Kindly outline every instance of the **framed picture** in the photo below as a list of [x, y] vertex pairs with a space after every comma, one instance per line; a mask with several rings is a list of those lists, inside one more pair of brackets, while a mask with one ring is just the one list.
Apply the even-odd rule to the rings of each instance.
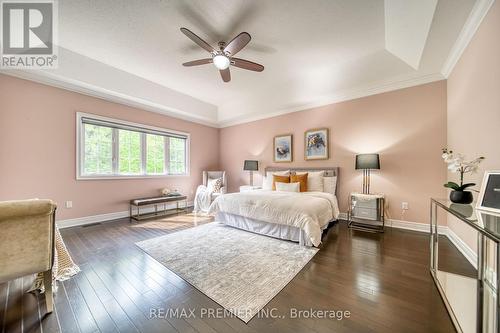
[[304, 154], [305, 160], [314, 160], [329, 159], [329, 140], [328, 135], [329, 130], [326, 128], [321, 128], [319, 129], [312, 129], [305, 132], [305, 150]]
[[273, 153], [274, 155], [274, 162], [293, 162], [293, 134], [285, 134], [283, 135], [279, 135], [274, 137]]
[[477, 204], [477, 209], [494, 212], [496, 213], [500, 213], [500, 171], [486, 171], [483, 180]]

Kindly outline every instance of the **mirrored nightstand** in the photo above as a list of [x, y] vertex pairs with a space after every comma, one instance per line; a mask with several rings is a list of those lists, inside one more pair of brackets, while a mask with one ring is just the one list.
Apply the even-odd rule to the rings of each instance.
[[373, 194], [351, 193], [349, 197], [348, 224], [349, 228], [354, 229], [372, 232], [384, 232], [385, 224], [384, 210], [385, 204], [385, 196], [382, 194]]

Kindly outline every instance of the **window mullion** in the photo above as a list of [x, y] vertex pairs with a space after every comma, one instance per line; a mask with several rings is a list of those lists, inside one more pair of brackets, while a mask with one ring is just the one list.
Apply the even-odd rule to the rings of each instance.
[[86, 138], [85, 131], [86, 129], [84, 124], [80, 122], [80, 131], [79, 135], [80, 141], [79, 154], [80, 152], [79, 168], [78, 172], [80, 176], [84, 174], [85, 172], [86, 150]]
[[118, 130], [114, 127], [112, 130], [112, 173], [116, 175], [119, 174], [119, 139]]
[[183, 174], [187, 174], [188, 161], [187, 159], [188, 153], [187, 140], [188, 139], [184, 140], [184, 151], [183, 149], [184, 155], [184, 169]]
[[141, 133], [141, 174], [146, 175], [147, 173], [147, 144], [146, 139], [147, 141], [146, 134], [145, 132]]
[[164, 136], [164, 143], [165, 147], [164, 152], [164, 160], [165, 174], [169, 174], [170, 168], [169, 170], [170, 160], [170, 152], [169, 137]]

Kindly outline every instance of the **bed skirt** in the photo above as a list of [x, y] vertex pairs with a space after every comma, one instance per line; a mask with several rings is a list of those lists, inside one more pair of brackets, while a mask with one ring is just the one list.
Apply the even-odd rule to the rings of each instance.
[[[301, 245], [306, 246], [313, 246], [312, 242], [303, 230], [298, 227], [280, 224], [270, 223], [246, 217], [226, 213], [218, 212], [216, 215], [215, 220], [230, 226], [252, 232], [276, 238], [286, 240], [297, 242]], [[329, 224], [326, 224], [322, 230], [327, 228]]]

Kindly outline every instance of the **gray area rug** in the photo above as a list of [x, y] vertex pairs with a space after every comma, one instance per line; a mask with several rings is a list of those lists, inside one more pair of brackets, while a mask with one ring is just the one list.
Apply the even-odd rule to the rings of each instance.
[[144, 241], [135, 244], [158, 261], [246, 323], [255, 315], [292, 280], [295, 275], [308, 263], [319, 249], [301, 246], [296, 243], [275, 239], [226, 226], [218, 222], [214, 222]]

